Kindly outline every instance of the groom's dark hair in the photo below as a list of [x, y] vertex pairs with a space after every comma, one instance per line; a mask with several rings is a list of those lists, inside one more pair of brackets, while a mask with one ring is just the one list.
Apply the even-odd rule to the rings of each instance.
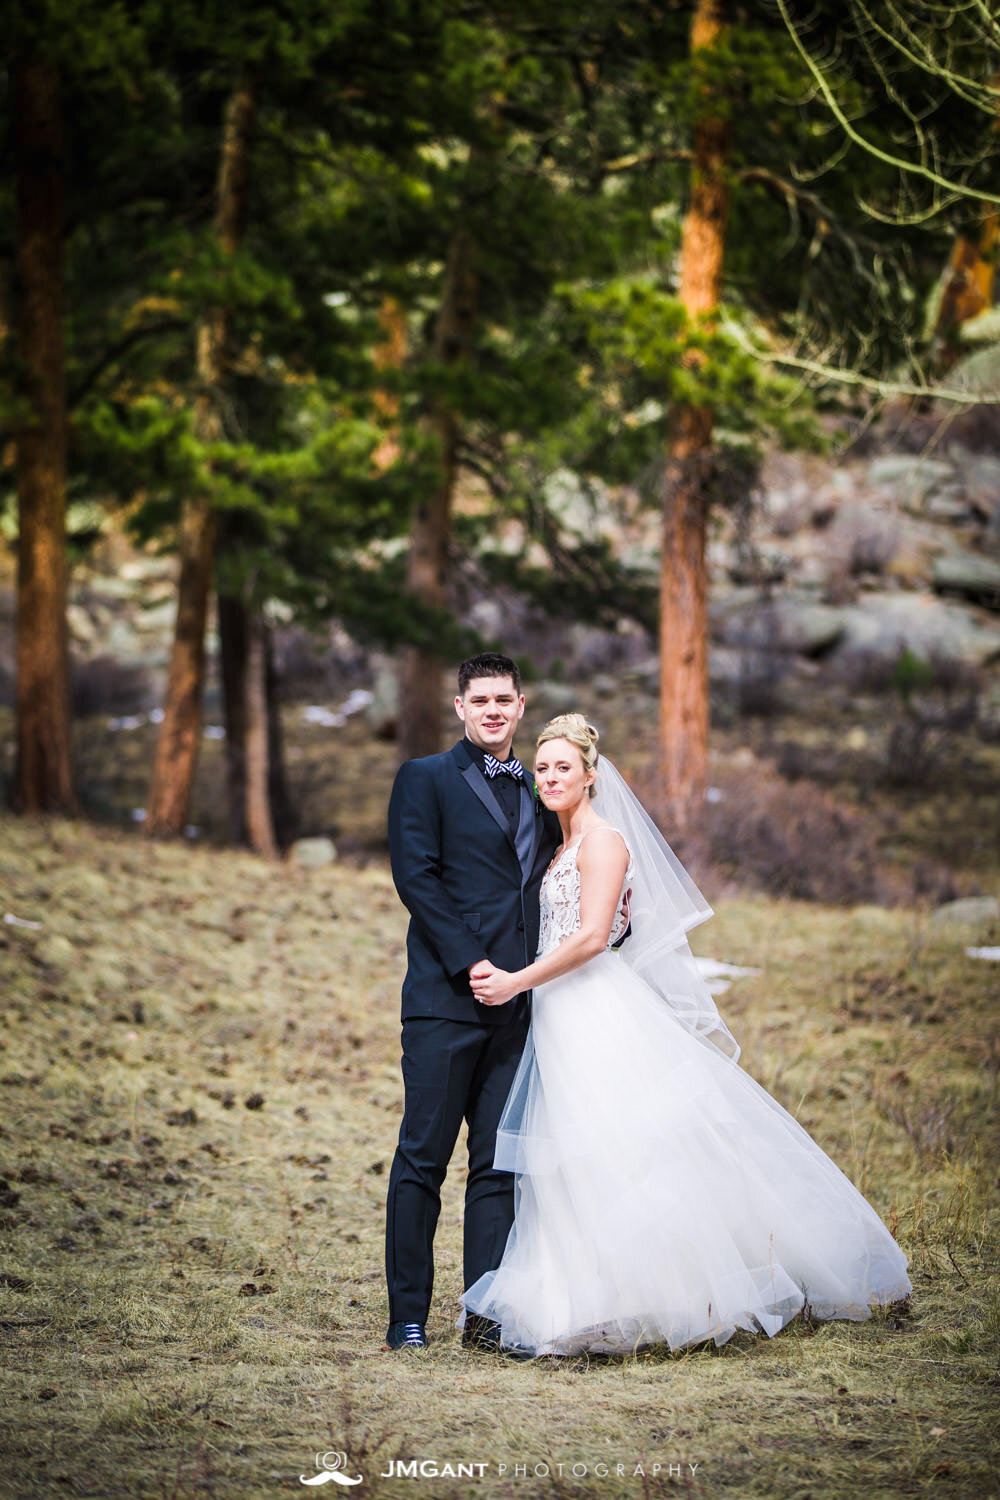
[[462, 662], [458, 669], [458, 689], [460, 697], [464, 697], [470, 682], [478, 678], [501, 677], [511, 677], [516, 694], [521, 695], [521, 680], [519, 668], [513, 660], [503, 654], [487, 652], [479, 654]]

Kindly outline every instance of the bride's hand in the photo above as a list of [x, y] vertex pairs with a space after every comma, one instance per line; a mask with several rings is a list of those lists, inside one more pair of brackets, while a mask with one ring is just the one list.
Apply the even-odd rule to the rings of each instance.
[[469, 976], [474, 998], [482, 1004], [494, 1006], [506, 1003], [519, 993], [519, 989], [510, 973], [497, 968], [487, 960], [482, 960], [470, 968]]

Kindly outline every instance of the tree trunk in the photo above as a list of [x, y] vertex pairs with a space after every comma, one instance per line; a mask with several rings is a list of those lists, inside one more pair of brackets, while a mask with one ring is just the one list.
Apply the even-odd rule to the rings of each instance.
[[221, 676], [225, 732], [226, 788], [229, 842], [239, 845], [247, 843], [246, 804], [247, 797], [246, 746], [246, 705], [245, 701], [247, 636], [246, 610], [242, 600], [219, 590], [217, 597], [217, 611]]
[[[378, 313], [379, 335], [374, 352], [374, 363], [377, 370], [398, 371], [402, 369], [407, 349], [407, 326], [405, 310], [402, 303], [395, 297], [385, 296]], [[400, 448], [397, 427], [399, 400], [397, 392], [383, 388], [377, 388], [374, 394], [374, 403], [377, 415], [385, 426], [384, 435], [373, 456], [373, 465], [378, 473], [382, 473], [399, 458]]]
[[70, 811], [74, 806], [70, 734], [68, 634], [66, 620], [68, 582], [65, 511], [67, 434], [63, 313], [63, 217], [60, 75], [54, 66], [22, 61], [14, 68], [18, 295], [17, 338], [27, 415], [17, 433], [16, 474], [18, 505], [17, 646], [17, 754], [14, 801], [19, 811], [31, 812]]
[[[291, 809], [286, 774], [277, 677], [274, 664], [271, 631], [261, 617], [255, 625], [250, 610], [242, 598], [220, 594], [217, 600], [226, 733], [227, 799], [230, 842], [248, 845], [266, 855], [273, 853], [272, 845], [285, 848], [294, 836], [296, 820]], [[255, 632], [261, 636], [262, 645], [255, 648], [263, 660], [263, 683], [259, 679], [260, 661], [251, 659]], [[260, 713], [263, 701], [264, 725], [250, 723], [250, 712]]]
[[273, 825], [279, 849], [288, 848], [297, 833], [297, 819], [292, 806], [289, 792], [284, 751], [284, 739], [281, 722], [277, 672], [274, 657], [272, 629], [267, 628], [265, 634], [265, 675], [267, 700], [269, 800]]
[[700, 809], [705, 790], [708, 746], [708, 676], [706, 540], [707, 498], [700, 464], [711, 444], [713, 414], [710, 409], [681, 405], [672, 416], [663, 501], [660, 624], [660, 709], [659, 744], [662, 778], [658, 809], [675, 833], [685, 832]]
[[[701, 812], [707, 780], [709, 709], [706, 534], [708, 457], [712, 447], [713, 409], [678, 402], [670, 413], [666, 472], [664, 480], [660, 602], [660, 684], [658, 809], [673, 833], [684, 834]], [[680, 298], [692, 323], [704, 324], [716, 312], [720, 298], [729, 201], [726, 173], [728, 130], [726, 121], [711, 115], [711, 95], [704, 94], [705, 113], [696, 125], [690, 198], [683, 225], [680, 268]], [[691, 31], [691, 56], [696, 65], [698, 52], [718, 45], [726, 28], [726, 0], [698, 0]], [[689, 358], [695, 363], [699, 357], [693, 350]]]
[[251, 608], [246, 613], [246, 652], [244, 697], [246, 720], [246, 819], [249, 842], [255, 852], [269, 858], [276, 858], [278, 853], [270, 802], [270, 737], [267, 688], [267, 658], [266, 625], [259, 610]]
[[[180, 522], [178, 604], [162, 726], [158, 739], [147, 809], [146, 834], [155, 837], [177, 836], [186, 822], [202, 729], [202, 704], [205, 670], [205, 636], [212, 581], [216, 525], [215, 513], [207, 496], [194, 496], [185, 501]], [[221, 249], [231, 255], [238, 244], [246, 207], [251, 137], [256, 105], [254, 87], [245, 81], [231, 94], [225, 118], [217, 192], [216, 228]], [[206, 445], [221, 438], [222, 427], [218, 394], [225, 372], [227, 320], [223, 309], [211, 310], [197, 335], [197, 393], [193, 419], [195, 437]]]
[[[447, 572], [459, 428], [455, 414], [440, 406], [428, 422], [438, 440], [440, 456], [440, 480], [431, 494], [417, 505], [411, 527], [406, 586], [428, 605], [444, 608], [447, 601]], [[401, 760], [434, 753], [440, 749], [442, 707], [441, 698], [442, 657], [430, 650], [415, 645], [405, 651], [401, 678], [398, 745]], [[435, 331], [434, 356], [440, 363], [454, 364], [468, 357], [476, 317], [477, 285], [473, 270], [474, 245], [466, 230], [460, 229], [452, 239], [446, 268], [442, 300]]]
[[225, 729], [226, 791], [230, 842], [253, 845], [249, 823], [249, 803], [270, 805], [269, 821], [279, 848], [291, 840], [293, 823], [287, 789], [271, 631], [262, 618], [259, 625], [263, 635], [264, 681], [255, 690], [265, 694], [267, 758], [255, 761], [255, 775], [266, 774], [267, 788], [250, 785], [248, 762], [248, 694], [252, 672], [258, 669], [248, 664], [252, 631], [252, 589], [244, 587], [242, 594], [228, 591], [226, 574], [238, 576], [240, 568], [225, 569], [227, 559], [238, 564], [240, 549], [249, 545], [246, 518], [237, 512], [228, 512], [221, 518], [217, 541], [217, 614]]
[[[952, 250], [935, 321], [936, 331], [946, 337], [954, 334], [963, 324], [993, 307], [997, 255], [1000, 248], [1000, 214], [984, 205], [979, 237], [975, 241], [962, 234], [957, 235]], [[946, 361], [949, 366], [955, 362], [956, 352], [950, 350]]]

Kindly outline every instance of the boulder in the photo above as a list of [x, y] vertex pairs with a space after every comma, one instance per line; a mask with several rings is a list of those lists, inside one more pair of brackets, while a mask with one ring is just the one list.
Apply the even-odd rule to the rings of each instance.
[[855, 604], [842, 607], [844, 632], [830, 659], [839, 665], [855, 660], [894, 662], [904, 649], [926, 659], [950, 659], [974, 666], [985, 666], [1000, 658], [1000, 626], [981, 625], [965, 606], [915, 593], [874, 591], [864, 595]]
[[931, 520], [950, 525], [963, 525], [971, 522], [975, 519], [973, 507], [960, 488], [948, 486], [928, 499], [925, 513]]
[[955, 457], [961, 473], [964, 493], [968, 503], [977, 515], [993, 528], [1000, 530], [1000, 459], [990, 455], [970, 452], [963, 449], [955, 449]]
[[365, 710], [365, 718], [373, 732], [379, 739], [392, 739], [395, 735], [399, 709], [399, 684], [396, 670], [390, 658], [383, 656], [373, 656], [374, 678], [371, 700]]
[[[118, 576], [132, 583], [143, 583], [154, 581], [172, 580], [175, 570], [173, 562], [160, 556], [135, 556], [122, 563], [118, 570]], [[170, 588], [175, 587], [171, 581]]]
[[176, 597], [168, 597], [157, 602], [145, 603], [133, 612], [132, 622], [135, 630], [145, 635], [156, 634], [170, 635], [173, 629], [177, 612]]
[[288, 862], [300, 869], [317, 869], [336, 861], [337, 852], [333, 841], [327, 837], [316, 836], [298, 839], [291, 846], [288, 852]]
[[843, 609], [818, 603], [809, 592], [790, 590], [770, 597], [753, 590], [737, 590], [713, 608], [713, 639], [723, 646], [803, 655], [812, 657], [824, 654], [838, 642], [844, 632], [844, 614]]
[[580, 622], [569, 625], [566, 635], [566, 656], [565, 663], [567, 672], [575, 677], [583, 675], [590, 677], [597, 673], [616, 673], [621, 653], [621, 641], [606, 630]]
[[[711, 685], [719, 687], [736, 687], [743, 680], [745, 673], [745, 653], [734, 647], [713, 645], [709, 652], [709, 674]], [[652, 692], [658, 689], [658, 671], [656, 676], [650, 675], [649, 687]]]
[[580, 706], [580, 696], [578, 688], [572, 684], [548, 680], [541, 680], [531, 685], [531, 708], [546, 712], [551, 717], [566, 712], [577, 711]]
[[870, 485], [883, 488], [891, 492], [901, 505], [920, 514], [924, 511], [930, 498], [939, 491], [953, 485], [956, 479], [955, 465], [946, 460], [925, 458], [918, 455], [886, 454], [875, 459], [868, 468], [868, 481]]
[[[641, 691], [655, 695], [659, 693], [660, 661], [658, 655], [652, 654], [644, 657], [631, 664], [622, 671], [620, 678], [622, 685], [639, 687]], [[710, 653], [710, 662], [713, 653]]]
[[63, 936], [55, 933], [46, 933], [37, 943], [34, 950], [36, 958], [47, 967], [56, 970], [68, 970], [78, 962], [78, 954], [73, 944]]
[[930, 923], [933, 929], [967, 928], [984, 929], [1000, 918], [1000, 901], [993, 897], [971, 897], [951, 901], [937, 908], [931, 915]]
[[789, 595], [779, 601], [777, 610], [778, 630], [781, 649], [796, 654], [812, 657], [824, 654], [837, 644], [844, 632], [843, 610], [817, 602], [807, 596]]
[[934, 559], [932, 575], [934, 588], [941, 592], [955, 593], [993, 608], [1000, 609], [1000, 561], [978, 554], [965, 551], [955, 551]]
[[97, 637], [97, 628], [89, 613], [82, 605], [72, 602], [67, 605], [66, 612], [66, 620], [72, 642], [88, 646], [93, 645]]

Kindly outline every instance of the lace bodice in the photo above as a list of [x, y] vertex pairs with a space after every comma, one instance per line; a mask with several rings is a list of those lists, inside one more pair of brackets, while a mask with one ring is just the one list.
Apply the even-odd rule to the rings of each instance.
[[[538, 956], [548, 953], [580, 927], [580, 874], [576, 859], [577, 851], [584, 834], [565, 847], [550, 866], [543, 880], [540, 893], [540, 930]], [[629, 923], [627, 906], [623, 898], [619, 905], [607, 944], [609, 948], [622, 937]], [[622, 886], [622, 898], [630, 888], [633, 877], [631, 858]]]

